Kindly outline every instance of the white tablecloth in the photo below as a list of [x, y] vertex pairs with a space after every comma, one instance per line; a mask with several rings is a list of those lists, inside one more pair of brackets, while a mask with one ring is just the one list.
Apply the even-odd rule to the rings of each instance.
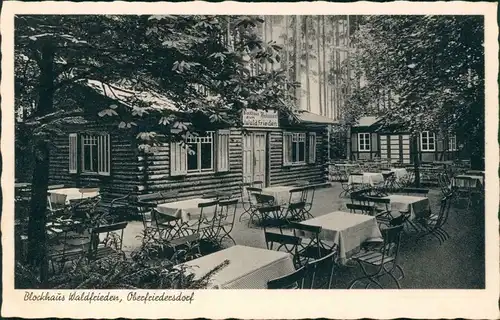
[[[182, 221], [188, 221], [199, 217], [201, 210], [198, 206], [198, 204], [203, 203], [214, 201], [214, 199], [195, 198], [191, 199], [161, 204], [157, 205], [157, 211], [162, 214], [168, 215], [177, 218], [181, 218]], [[208, 213], [213, 215], [214, 210], [213, 206], [208, 208], [204, 209], [205, 210], [204, 214]]]
[[[463, 187], [482, 188], [484, 184], [484, 177], [479, 175], [457, 175], [457, 176], [453, 178], [451, 182], [452, 186]], [[469, 178], [473, 180], [469, 180], [459, 179], [461, 178]], [[466, 183], [469, 183], [473, 185], [467, 185], [466, 187]]]
[[430, 210], [430, 203], [428, 197], [423, 197], [403, 195], [390, 195], [383, 198], [390, 199], [390, 206], [391, 214], [394, 218], [400, 215], [400, 211], [406, 211], [410, 210], [410, 219], [414, 219], [417, 217], [425, 217], [429, 216]]
[[375, 217], [366, 215], [356, 214], [340, 211], [334, 212], [307, 220], [300, 222], [303, 224], [313, 226], [321, 226], [322, 230], [320, 234], [320, 239], [336, 243], [339, 247], [339, 254], [341, 263], [345, 263], [348, 257], [366, 241], [376, 239], [382, 241], [382, 236]]
[[348, 179], [348, 184], [367, 184], [371, 186], [374, 186], [384, 181], [384, 179], [382, 173], [367, 172], [363, 172], [363, 176], [354, 175], [350, 175]]
[[197, 279], [203, 276], [227, 259], [230, 263], [214, 275], [211, 279], [208, 288], [227, 289], [267, 289], [267, 281], [284, 276], [295, 271], [292, 257], [289, 253], [238, 245], [201, 257], [183, 264], [189, 267], [188, 272], [194, 273]]
[[[273, 187], [269, 187], [262, 189], [262, 193], [268, 195], [273, 196], [275, 199], [277, 204], [280, 205], [284, 205], [288, 204], [290, 197], [290, 190], [297, 188], [296, 186], [271, 186]], [[293, 199], [291, 200], [300, 199], [300, 193], [298, 192], [293, 194]]]
[[64, 194], [66, 197], [66, 204], [70, 204], [70, 200], [77, 200], [81, 199], [94, 197], [99, 195], [99, 191], [81, 193], [79, 188], [64, 188], [60, 189], [49, 190], [48, 192], [50, 196], [50, 201], [53, 203], [62, 204], [62, 199], [64, 199]]

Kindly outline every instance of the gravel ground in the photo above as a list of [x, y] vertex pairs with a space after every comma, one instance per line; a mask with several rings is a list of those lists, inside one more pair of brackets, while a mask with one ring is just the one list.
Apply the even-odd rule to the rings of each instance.
[[[399, 264], [405, 270], [405, 278], [400, 281], [402, 288], [413, 289], [480, 289], [485, 287], [484, 214], [482, 210], [465, 209], [455, 205], [451, 208], [448, 221], [445, 228], [451, 237], [442, 245], [434, 238], [427, 237], [417, 243], [413, 238], [404, 235], [401, 247]], [[331, 187], [319, 189], [316, 192], [312, 214], [317, 217], [333, 211], [345, 209], [345, 203], [350, 200], [338, 197], [341, 191], [340, 184], [336, 183]], [[237, 222], [242, 210], [238, 208], [235, 226], [231, 234], [235, 240], [237, 244], [255, 247], [265, 248], [264, 234], [262, 228], [254, 227], [248, 227], [246, 221]], [[357, 265], [338, 267], [335, 274], [334, 288], [345, 289], [351, 281], [362, 274]], [[143, 229], [142, 222], [134, 221], [129, 223], [125, 231], [124, 244], [124, 250], [131, 251], [141, 243], [137, 237]], [[429, 195], [432, 212], [438, 212], [440, 195], [438, 189], [431, 189]], [[387, 279], [380, 280], [384, 286], [390, 288], [396, 288], [394, 283]], [[230, 241], [223, 244], [227, 246], [233, 245]]]

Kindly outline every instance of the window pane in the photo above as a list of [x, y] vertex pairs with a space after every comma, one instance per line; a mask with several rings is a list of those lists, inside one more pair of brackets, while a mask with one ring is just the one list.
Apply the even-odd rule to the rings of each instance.
[[212, 167], [212, 144], [205, 143], [201, 143], [201, 169], [211, 169]]
[[98, 155], [97, 144], [94, 144], [92, 147], [92, 171], [97, 171], [98, 165]]
[[305, 161], [305, 142], [299, 142], [299, 157], [298, 161], [301, 161], [299, 162]]
[[296, 142], [292, 143], [292, 149], [291, 147], [292, 151], [292, 162], [296, 162], [298, 161], [297, 156], [297, 150], [298, 144], [299, 143]]
[[197, 152], [197, 144], [195, 143], [189, 143], [188, 146], [189, 146], [187, 160], [187, 166], [188, 170], [196, 170], [198, 169]]
[[90, 156], [91, 146], [88, 145], [84, 145], [83, 152], [83, 157], [84, 167], [83, 165], [84, 171], [90, 171], [91, 169], [91, 158]]

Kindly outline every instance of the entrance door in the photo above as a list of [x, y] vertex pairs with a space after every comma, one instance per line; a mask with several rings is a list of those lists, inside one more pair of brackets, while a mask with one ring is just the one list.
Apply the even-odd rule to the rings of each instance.
[[262, 181], [265, 186], [266, 180], [266, 133], [260, 132], [252, 132], [243, 136], [242, 149], [243, 147], [243, 182], [246, 183], [256, 181]]

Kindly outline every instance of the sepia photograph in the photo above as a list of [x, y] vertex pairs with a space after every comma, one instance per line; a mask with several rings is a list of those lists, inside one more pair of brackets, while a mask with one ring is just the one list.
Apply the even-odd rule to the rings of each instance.
[[[13, 201], [10, 226], [13, 246], [13, 284], [26, 302], [107, 301], [153, 303], [159, 301], [193, 302], [199, 289], [265, 289], [297, 289], [312, 293], [344, 290], [376, 294], [411, 289], [486, 289], [486, 184], [498, 189], [498, 157], [488, 173], [486, 164], [485, 15], [470, 14], [336, 14], [334, 10], [320, 14], [168, 14], [81, 14], [75, 10], [72, 14], [15, 14], [13, 18], [13, 104], [2, 103], [2, 113], [13, 113], [12, 177]], [[126, 290], [122, 297], [110, 290]]]

